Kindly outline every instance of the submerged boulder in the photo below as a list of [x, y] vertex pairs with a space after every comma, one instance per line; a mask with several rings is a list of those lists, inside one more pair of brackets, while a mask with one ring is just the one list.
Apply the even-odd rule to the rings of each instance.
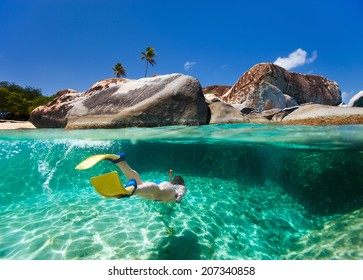
[[283, 258], [288, 259], [305, 260], [309, 259], [314, 260], [362, 260], [363, 256], [363, 208], [362, 208], [347, 214], [337, 217], [327, 222], [320, 228], [314, 230], [303, 236], [294, 244], [294, 248]]
[[262, 63], [254, 66], [250, 69], [235, 83], [231, 89], [222, 96], [222, 101], [229, 103], [243, 103], [247, 102], [246, 106], [251, 107], [259, 111], [267, 110], [275, 108], [289, 107], [298, 105], [290, 102], [292, 97], [298, 104], [312, 102], [317, 104], [338, 105], [342, 102], [341, 93], [337, 83], [321, 76], [313, 75], [306, 75], [290, 72], [281, 67], [271, 63]]
[[[277, 176], [276, 179], [285, 189], [288, 192], [298, 200], [312, 213], [320, 215], [330, 215], [338, 213], [347, 213], [362, 207], [363, 203], [363, 174], [361, 171], [363, 167], [362, 155], [353, 150], [349, 152], [342, 150], [298, 150], [295, 149], [281, 155], [279, 159], [280, 163], [272, 176]], [[306, 138], [305, 145], [309, 146], [309, 140]]]
[[36, 127], [64, 127], [70, 129], [101, 128], [116, 128], [134, 126], [151, 127], [169, 125], [196, 125], [207, 124], [208, 111], [199, 81], [192, 77], [179, 74], [172, 74], [136, 80], [124, 79], [109, 79], [98, 82], [85, 92], [76, 94], [64, 94], [45, 106], [39, 107], [32, 112], [30, 120]]

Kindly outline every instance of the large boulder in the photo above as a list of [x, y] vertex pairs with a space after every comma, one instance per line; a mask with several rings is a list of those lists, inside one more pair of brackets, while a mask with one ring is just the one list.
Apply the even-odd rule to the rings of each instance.
[[[279, 66], [269, 63], [262, 63], [254, 66], [245, 73], [243, 75], [228, 92], [223, 95], [221, 99], [227, 103], [242, 103], [247, 102], [249, 107], [253, 106], [253, 108], [259, 111], [267, 110], [275, 108], [281, 108], [290, 96], [299, 104], [311, 102], [317, 104], [334, 105], [338, 105], [342, 102], [341, 93], [336, 82], [327, 79], [321, 76], [313, 75], [306, 75], [290, 72]], [[283, 95], [285, 95], [285, 100], [281, 100]]]
[[222, 102], [216, 102], [209, 105], [209, 108], [211, 112], [210, 124], [222, 124], [241, 123], [249, 123], [249, 121], [241, 112], [230, 105]]
[[353, 96], [349, 102], [348, 105], [348, 107], [363, 107], [363, 91], [360, 91], [360, 92]]
[[134, 126], [151, 127], [169, 125], [196, 125], [207, 124], [208, 110], [199, 81], [192, 77], [179, 74], [172, 74], [136, 80], [124, 79], [111, 79], [103, 80], [97, 83], [84, 93], [78, 93], [64, 94], [42, 108], [36, 108], [31, 115], [31, 122], [37, 127], [64, 127], [70, 129], [101, 128], [114, 128]]
[[202, 89], [204, 94], [213, 94], [217, 96], [217, 97], [221, 96], [227, 92], [231, 87], [232, 86], [222, 85], [214, 85], [210, 86], [204, 87]]
[[284, 94], [279, 88], [268, 82], [262, 81], [260, 84], [256, 85], [255, 91], [251, 94], [247, 94], [245, 101], [241, 104], [245, 107], [252, 108], [259, 112], [267, 110], [276, 109], [282, 109], [286, 107], [286, 103]]
[[31, 112], [29, 121], [37, 128], [64, 128], [67, 124], [67, 115], [69, 111], [73, 106], [74, 102], [82, 98], [84, 94], [77, 92], [69, 92], [67, 90], [57, 92], [57, 97], [50, 102], [44, 106], [37, 107]]
[[363, 108], [349, 108], [316, 104], [302, 106], [291, 113], [282, 120], [281, 124], [304, 125], [334, 125], [357, 124], [363, 124]]

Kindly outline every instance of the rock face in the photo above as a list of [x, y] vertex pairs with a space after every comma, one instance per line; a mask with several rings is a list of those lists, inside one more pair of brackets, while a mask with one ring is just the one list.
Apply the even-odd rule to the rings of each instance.
[[[222, 101], [228, 103], [241, 103], [258, 111], [269, 110], [275, 108], [283, 109], [284, 106], [288, 107], [296, 103], [301, 104], [311, 102], [318, 104], [333, 105], [338, 105], [342, 102], [341, 93], [337, 84], [333, 81], [327, 79], [321, 76], [313, 75], [306, 75], [290, 72], [279, 66], [269, 63], [263, 63], [256, 65], [246, 72], [229, 91], [222, 96]], [[290, 105], [285, 105], [287, 101]]]
[[363, 124], [363, 108], [348, 108], [332, 106], [316, 104], [302, 106], [291, 113], [282, 120], [281, 124], [304, 125], [334, 125], [357, 124]]
[[73, 106], [73, 103], [83, 97], [83, 93], [77, 93], [73, 92], [69, 93], [63, 93], [65, 92], [59, 94], [59, 96], [44, 106], [37, 107], [31, 112], [29, 121], [37, 128], [64, 128], [67, 124], [67, 115], [69, 111]]
[[213, 85], [211, 86], [203, 87], [203, 89], [202, 89], [204, 94], [213, 94], [219, 97], [226, 93], [231, 87], [232, 86], [220, 85]]
[[61, 90], [56, 93], [56, 96], [59, 97], [65, 94], [74, 93], [79, 93], [79, 92], [73, 89], [63, 89], [65, 90]]
[[136, 80], [122, 79], [111, 79], [103, 80], [93, 85], [90, 89], [83, 93], [66, 93], [44, 106], [38, 107], [31, 114], [30, 121], [37, 127], [64, 127], [70, 129], [101, 128], [116, 128], [132, 126], [148, 127], [170, 125], [196, 125], [207, 124], [208, 110], [199, 81], [192, 77], [179, 74], [166, 75]]
[[[270, 168], [275, 172], [271, 174], [276, 177], [276, 181], [289, 193], [307, 208], [312, 213], [320, 215], [330, 215], [340, 213], [347, 213], [363, 206], [363, 174], [361, 171], [363, 167], [362, 155], [356, 152], [350, 152], [347, 157], [347, 151], [331, 150], [295, 149], [281, 155], [279, 159], [279, 164]], [[306, 139], [304, 144], [309, 145], [309, 140]]]
[[312, 231], [298, 240], [293, 251], [289, 252], [284, 258], [285, 259], [308, 260], [306, 259], [317, 260], [361, 260], [363, 257], [363, 233], [362, 229], [363, 225], [363, 208], [334, 219], [325, 223], [322, 228], [319, 228]]
[[348, 107], [363, 107], [363, 91], [361, 91], [354, 96], [352, 98], [349, 102], [348, 105]]
[[219, 124], [240, 123], [249, 123], [249, 120], [245, 117], [243, 116], [241, 112], [230, 105], [222, 102], [216, 102], [209, 105], [209, 106], [211, 113], [210, 124]]

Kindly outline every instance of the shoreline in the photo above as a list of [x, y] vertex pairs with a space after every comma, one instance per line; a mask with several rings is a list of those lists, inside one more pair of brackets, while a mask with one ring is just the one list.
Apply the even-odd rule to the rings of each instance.
[[4, 120], [0, 120], [0, 130], [7, 130], [26, 129], [36, 129], [36, 128], [31, 122], [27, 121], [22, 121]]
[[[320, 122], [314, 119], [310, 120], [309, 119], [305, 120], [305, 119], [302, 120], [288, 121], [277, 123], [270, 123], [271, 125], [275, 124], [273, 125], [279, 124], [283, 126], [289, 126], [293, 125], [300, 126], [335, 126], [348, 125], [352, 125], [363, 124], [359, 121], [346, 120], [346, 118], [342, 121], [338, 118], [336, 118], [334, 122], [332, 121], [329, 122], [329, 118], [324, 121]], [[0, 120], [0, 131], [3, 130], [12, 130], [25, 129], [30, 130], [37, 129], [30, 121], [26, 121], [4, 120]]]

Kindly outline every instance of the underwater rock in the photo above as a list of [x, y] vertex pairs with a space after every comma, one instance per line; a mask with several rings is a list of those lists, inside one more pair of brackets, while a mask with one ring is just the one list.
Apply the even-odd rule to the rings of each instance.
[[198, 125], [207, 124], [208, 110], [199, 81], [192, 77], [180, 74], [166, 75], [136, 80], [126, 79], [108, 79], [98, 82], [85, 92], [76, 94], [72, 93], [62, 95], [46, 105], [35, 109], [31, 114], [30, 121], [37, 127], [64, 127], [68, 129], [107, 128], [115, 128], [135, 126], [144, 127], [150, 127], [172, 125]]
[[282, 120], [282, 124], [301, 125], [334, 125], [357, 124], [363, 124], [363, 108], [350, 108], [334, 106], [323, 105], [315, 104], [310, 105], [302, 106], [291, 113]]
[[363, 107], [363, 91], [360, 91], [360, 92], [353, 96], [349, 102], [348, 105], [348, 107]]
[[363, 208], [350, 213], [343, 215], [325, 223], [322, 228], [316, 229], [299, 239], [292, 250], [283, 258], [285, 259], [294, 259], [305, 260], [309, 259], [314, 260], [363, 260]]
[[[306, 75], [290, 72], [281, 67], [271, 63], [262, 63], [254, 66], [245, 73], [242, 76], [233, 86], [231, 89], [222, 96], [222, 101], [229, 103], [243, 103], [247, 101], [250, 107], [252, 106], [260, 111], [276, 108], [281, 108], [287, 100], [280, 100], [282, 95], [287, 95], [294, 99], [299, 104], [310, 102], [318, 104], [334, 105], [338, 105], [342, 102], [341, 93], [337, 83], [333, 81], [329, 80], [324, 77], [315, 75]], [[288, 99], [287, 107], [296, 106], [290, 103]]]
[[275, 171], [276, 180], [284, 186], [285, 190], [302, 203], [309, 212], [321, 215], [329, 215], [339, 213], [347, 213], [363, 206], [363, 175], [362, 171], [363, 167], [362, 155], [356, 151], [352, 150], [351, 152], [335, 150], [331, 151], [294, 151], [282, 155], [279, 159], [280, 164], [274, 167]]

